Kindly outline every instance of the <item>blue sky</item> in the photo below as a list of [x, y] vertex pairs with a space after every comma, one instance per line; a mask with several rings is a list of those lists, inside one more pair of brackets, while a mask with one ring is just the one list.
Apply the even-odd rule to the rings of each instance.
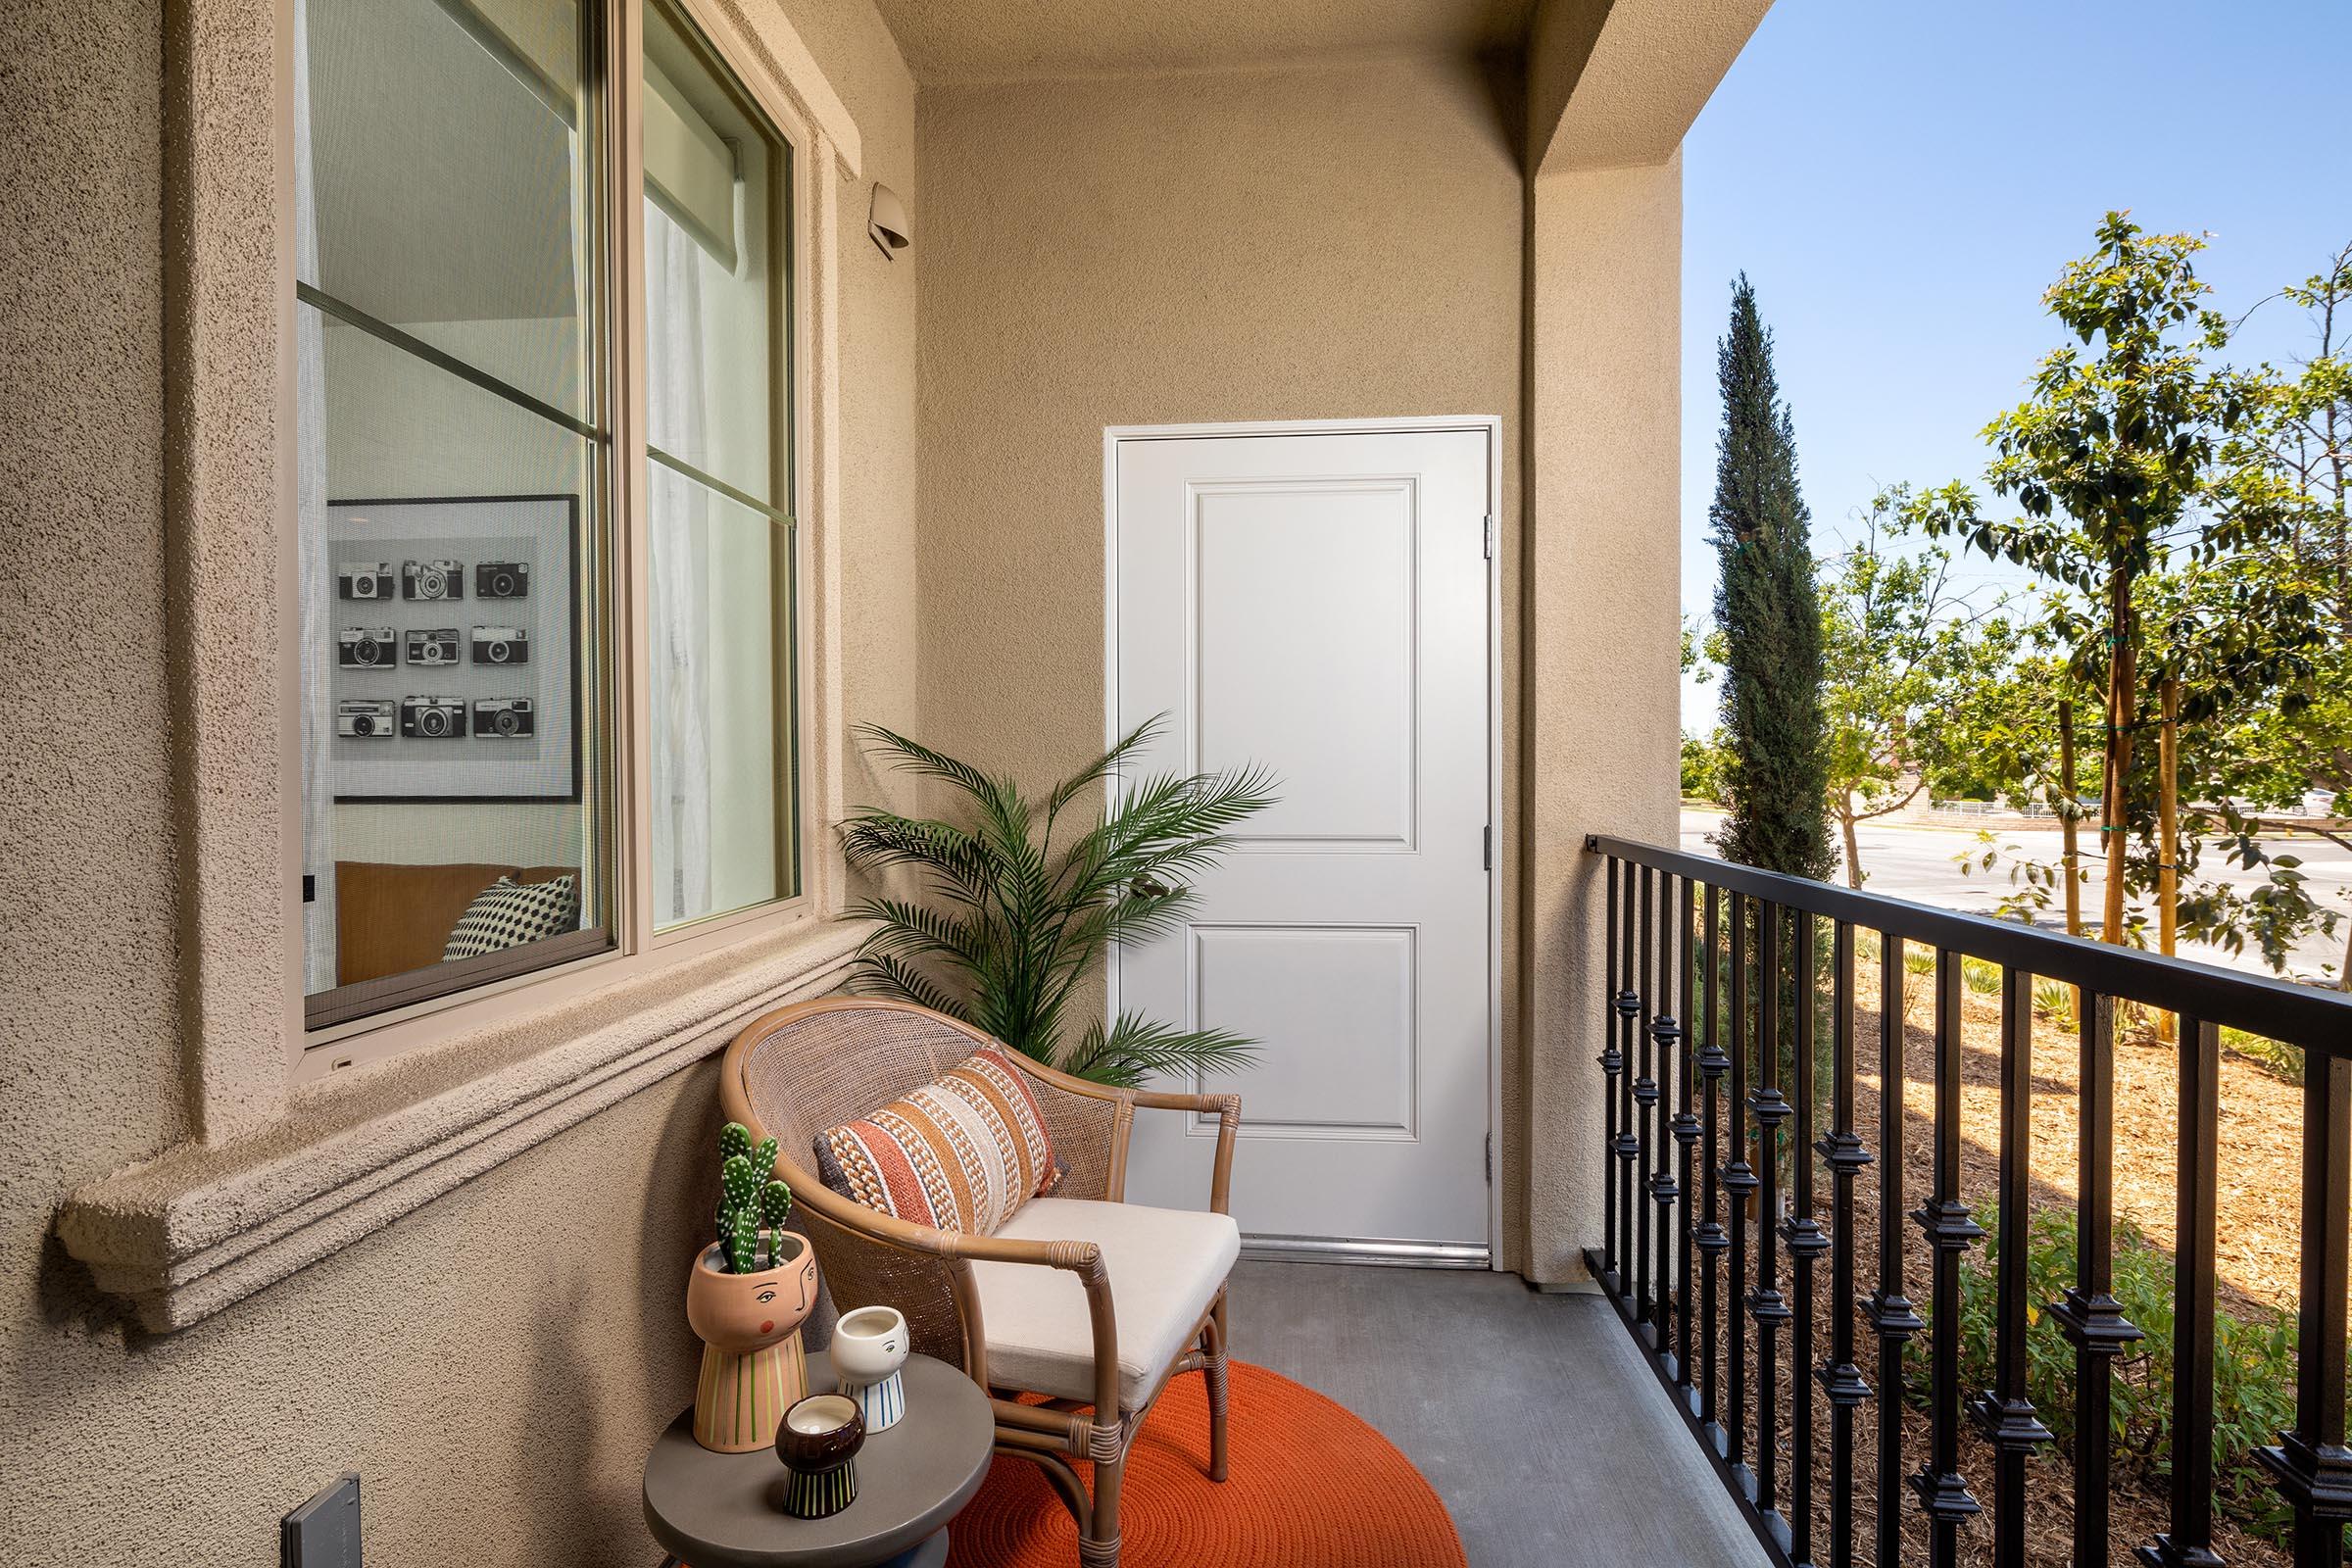
[[[1976, 432], [2020, 398], [2035, 361], [2060, 341], [2039, 297], [2109, 208], [2129, 208], [2149, 228], [2213, 234], [2199, 270], [2232, 317], [2280, 285], [2312, 274], [2352, 233], [2352, 112], [2346, 109], [2345, 62], [2352, 59], [2352, 0], [1780, 0], [1692, 129], [1685, 150], [1684, 611], [1705, 612], [1717, 577], [1706, 536], [1719, 413], [1714, 362], [1734, 273], [1747, 271], [1772, 328], [1820, 554], [1839, 549], [1853, 514], [1882, 484], [1979, 478], [1986, 455]], [[2301, 349], [2300, 318], [2281, 301], [2256, 313], [2234, 355], [2282, 361]], [[1684, 725], [1712, 726], [1715, 689], [1685, 685]], [[1970, 572], [1989, 582], [2017, 579], [1978, 560]]]

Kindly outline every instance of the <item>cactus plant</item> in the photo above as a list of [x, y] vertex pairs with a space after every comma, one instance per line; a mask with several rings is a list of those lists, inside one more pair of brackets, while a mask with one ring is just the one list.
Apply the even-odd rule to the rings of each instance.
[[784, 1264], [788, 1246], [783, 1226], [791, 1210], [792, 1197], [788, 1184], [773, 1178], [778, 1144], [771, 1137], [755, 1145], [749, 1130], [740, 1123], [728, 1122], [720, 1133], [721, 1186], [714, 1216], [715, 1237], [726, 1272], [749, 1273]]

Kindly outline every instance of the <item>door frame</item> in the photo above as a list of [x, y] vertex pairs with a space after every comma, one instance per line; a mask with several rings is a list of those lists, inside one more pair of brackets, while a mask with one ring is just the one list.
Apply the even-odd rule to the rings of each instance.
[[[1351, 1247], [1348, 1242], [1283, 1238], [1277, 1246], [1254, 1246], [1245, 1237], [1245, 1252], [1342, 1262], [1499, 1268], [1502, 1249], [1501, 1160], [1501, 868], [1504, 862], [1501, 763], [1501, 418], [1497, 416], [1380, 417], [1105, 426], [1103, 433], [1104, 583], [1104, 745], [1118, 740], [1120, 677], [1118, 456], [1122, 442], [1345, 434], [1406, 435], [1459, 432], [1484, 435], [1487, 447], [1487, 798], [1492, 849], [1488, 869], [1487, 974], [1487, 1239], [1484, 1257], [1464, 1256], [1460, 1248], [1401, 1250], [1393, 1243]], [[1107, 1010], [1117, 1015], [1119, 973], [1115, 944], [1105, 970]], [[1106, 804], [1115, 801], [1120, 779], [1115, 774], [1104, 781]]]

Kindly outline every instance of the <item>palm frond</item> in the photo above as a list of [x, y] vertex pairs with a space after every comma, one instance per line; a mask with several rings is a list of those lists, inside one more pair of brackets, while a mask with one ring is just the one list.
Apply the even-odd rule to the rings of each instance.
[[866, 723], [857, 726], [856, 732], [867, 742], [869, 748], [894, 757], [893, 765], [903, 772], [948, 780], [974, 797], [984, 796], [994, 788], [993, 781], [978, 767], [922, 745], [878, 723]]
[[852, 966], [849, 979], [850, 989], [858, 994], [883, 996], [911, 1003], [971, 1023], [964, 1004], [936, 981], [909, 962], [892, 954], [860, 956]]
[[1078, 986], [1099, 968], [1108, 943], [1147, 941], [1178, 930], [1196, 896], [1186, 884], [1224, 853], [1234, 826], [1274, 803], [1274, 779], [1262, 769], [1152, 777], [1139, 782], [1065, 849], [1054, 845], [1056, 816], [1141, 753], [1161, 731], [1158, 717], [1133, 730], [1036, 803], [1016, 785], [879, 725], [860, 726], [859, 734], [903, 771], [951, 782], [970, 805], [968, 823], [952, 823], [872, 809], [856, 814], [841, 830], [846, 859], [867, 874], [909, 865], [924, 874], [924, 894], [947, 908], [906, 897], [867, 897], [847, 917], [875, 921], [852, 968], [854, 989], [903, 998], [966, 1020], [1019, 1051], [1112, 1083], [1135, 1083], [1156, 1072], [1227, 1071], [1251, 1059], [1253, 1043], [1225, 1031], [1181, 1031], [1132, 1013], [1091, 1028], [1071, 1047], [1063, 1036]]
[[909, 956], [928, 956], [944, 958], [975, 974], [989, 965], [989, 934], [971, 919], [960, 918], [904, 900], [867, 897], [845, 910], [846, 917], [880, 922], [859, 948], [860, 954], [887, 954]]
[[1137, 726], [1089, 765], [1056, 786], [1049, 797], [1048, 815], [1050, 820], [1081, 794], [1112, 773], [1133, 755], [1158, 738], [1165, 725], [1165, 714], [1156, 714]]
[[1192, 1031], [1152, 1020], [1133, 1011], [1124, 1011], [1106, 1029], [1100, 1021], [1092, 1025], [1060, 1067], [1073, 1075], [1119, 1087], [1134, 1087], [1154, 1074], [1194, 1077], [1234, 1072], [1255, 1062], [1258, 1043], [1226, 1030]]

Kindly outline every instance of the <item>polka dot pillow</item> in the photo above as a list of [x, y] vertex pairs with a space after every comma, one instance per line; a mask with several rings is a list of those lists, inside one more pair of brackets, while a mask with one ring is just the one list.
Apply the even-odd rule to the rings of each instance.
[[444, 962], [472, 957], [569, 932], [578, 925], [575, 876], [566, 873], [550, 881], [525, 884], [504, 874], [474, 898], [454, 928], [441, 956]]

